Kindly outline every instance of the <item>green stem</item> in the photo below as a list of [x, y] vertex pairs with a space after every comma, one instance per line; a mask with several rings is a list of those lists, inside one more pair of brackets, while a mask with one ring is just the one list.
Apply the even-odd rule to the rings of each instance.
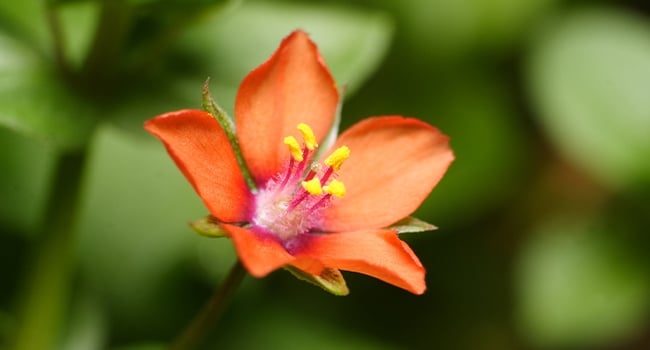
[[222, 315], [232, 296], [246, 274], [246, 270], [238, 259], [231, 269], [228, 275], [222, 284], [191, 322], [177, 338], [173, 342], [171, 346], [171, 350], [185, 350], [190, 349], [197, 344], [213, 324]]
[[63, 77], [67, 79], [71, 76], [71, 71], [65, 56], [65, 44], [59, 17], [55, 7], [52, 3], [48, 3], [46, 12], [47, 16], [47, 22], [50, 30], [50, 34], [52, 37], [52, 41], [54, 53], [54, 58], [58, 68]]
[[213, 99], [209, 90], [209, 79], [207, 79], [203, 85], [202, 94], [202, 102], [204, 110], [214, 116], [221, 126], [226, 134], [230, 143], [233, 148], [235, 156], [245, 181], [247, 185], [252, 192], [255, 192], [257, 188], [256, 184], [246, 163], [243, 157], [240, 145], [235, 131], [235, 127], [232, 119]]
[[103, 0], [101, 3], [100, 16], [94, 38], [89, 52], [85, 59], [81, 74], [81, 78], [84, 84], [96, 89], [107, 90], [114, 81], [117, 70], [117, 64], [122, 52], [131, 22], [131, 9], [128, 3], [123, 0]]
[[59, 339], [60, 329], [67, 306], [73, 253], [76, 237], [74, 225], [81, 190], [82, 178], [86, 156], [86, 152], [74, 152], [61, 155], [57, 164], [44, 218], [43, 227], [39, 237], [42, 242], [27, 282], [19, 320], [20, 326], [14, 338], [14, 350], [54, 349]]

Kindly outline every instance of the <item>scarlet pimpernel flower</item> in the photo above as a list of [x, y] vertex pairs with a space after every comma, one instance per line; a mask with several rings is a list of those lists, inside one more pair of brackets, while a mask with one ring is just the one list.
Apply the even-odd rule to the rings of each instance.
[[363, 273], [417, 294], [425, 292], [425, 269], [408, 245], [398, 237], [402, 227], [427, 227], [423, 222], [408, 219], [439, 181], [454, 158], [446, 136], [433, 127], [419, 120], [400, 116], [385, 116], [366, 118], [336, 137], [340, 99], [339, 91], [316, 46], [303, 31], [295, 31], [286, 38], [271, 57], [245, 77], [236, 96], [234, 125], [225, 125], [214, 117], [222, 111], [183, 110], [167, 113], [146, 121], [145, 128], [163, 142], [169, 154], [206, 205], [211, 215], [201, 222], [231, 237], [239, 258], [251, 275], [262, 277], [279, 268], [286, 268], [298, 276], [337, 294], [347, 294], [347, 289], [339, 270]]

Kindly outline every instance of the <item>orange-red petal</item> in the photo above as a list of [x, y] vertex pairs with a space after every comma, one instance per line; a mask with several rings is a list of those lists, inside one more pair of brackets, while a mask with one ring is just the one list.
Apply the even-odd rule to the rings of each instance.
[[227, 137], [217, 121], [208, 113], [198, 110], [182, 110], [161, 115], [145, 122], [145, 129], [161, 140], [174, 161], [206, 205], [212, 215], [222, 222], [236, 222], [247, 221], [251, 212], [252, 195], [246, 185]]
[[364, 231], [323, 234], [309, 234], [304, 237], [305, 242], [300, 250], [295, 253], [296, 257], [300, 259], [311, 259], [319, 261], [326, 267], [333, 268], [365, 274], [407, 290], [415, 294], [423, 294], [426, 288], [425, 279], [425, 270], [418, 259], [407, 245], [399, 239], [396, 232], [391, 230], [370, 230]]
[[263, 277], [271, 272], [288, 264], [295, 260], [295, 257], [288, 253], [276, 237], [271, 234], [264, 234], [252, 231], [248, 229], [233, 225], [225, 224], [221, 226], [226, 231], [233, 241], [238, 256], [250, 274], [256, 277]]
[[419, 120], [397, 116], [367, 118], [354, 125], [339, 137], [332, 149], [345, 145], [349, 147], [351, 153], [339, 172], [339, 178], [345, 185], [347, 191], [346, 195], [333, 201], [331, 206], [325, 209], [322, 230], [336, 232], [385, 227], [411, 214], [421, 203], [440, 180], [454, 158], [453, 154], [448, 144], [448, 138], [435, 128]]
[[302, 122], [308, 124], [313, 130], [317, 140], [322, 140], [332, 125], [335, 115], [339, 96], [333, 78], [324, 63], [316, 46], [303, 31], [296, 31], [284, 39], [277, 51], [267, 61], [247, 75], [241, 85], [236, 98], [235, 111], [237, 131], [243, 153], [249, 167], [258, 184], [262, 184], [282, 169], [283, 163], [289, 159], [289, 153], [282, 141], [286, 135], [299, 135], [296, 126]]

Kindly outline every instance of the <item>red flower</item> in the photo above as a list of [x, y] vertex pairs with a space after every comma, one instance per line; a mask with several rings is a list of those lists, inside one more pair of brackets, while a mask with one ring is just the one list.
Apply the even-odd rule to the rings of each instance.
[[254, 70], [242, 81], [235, 104], [236, 132], [244, 159], [257, 186], [255, 190], [248, 187], [226, 134], [212, 115], [200, 110], [182, 110], [161, 115], [146, 122], [145, 128], [163, 142], [169, 153], [227, 235], [233, 240], [238, 256], [252, 276], [262, 277], [281, 267], [291, 267], [309, 275], [338, 274], [338, 269], [366, 274], [417, 294], [425, 292], [424, 268], [407, 244], [399, 239], [397, 232], [387, 227], [411, 214], [439, 181], [454, 157], [448, 145], [448, 138], [433, 127], [419, 120], [397, 116], [374, 117], [363, 120], [346, 131], [323, 153], [319, 153], [318, 142], [323, 142], [334, 122], [340, 98], [336, 86], [315, 45], [304, 32], [296, 31], [286, 38], [270, 59]]

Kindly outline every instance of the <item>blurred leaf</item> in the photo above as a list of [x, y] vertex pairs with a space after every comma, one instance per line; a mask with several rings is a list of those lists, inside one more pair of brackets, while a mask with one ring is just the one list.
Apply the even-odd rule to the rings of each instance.
[[160, 344], [150, 343], [148, 344], [144, 343], [146, 344], [141, 344], [125, 346], [115, 347], [117, 348], [110, 348], [113, 350], [164, 350], [169, 349], [169, 344]]
[[254, 318], [248, 318], [242, 323], [238, 324], [237, 332], [230, 332], [225, 336], [215, 337], [216, 342], [205, 348], [222, 349], [253, 349], [314, 350], [376, 350], [399, 349], [398, 345], [391, 345], [380, 339], [347, 330], [337, 324], [328, 323], [318, 319], [318, 315], [300, 313], [300, 310], [264, 307], [255, 311]]
[[[150, 139], [150, 135], [144, 132], [143, 125], [144, 121], [157, 115], [170, 111], [188, 108], [201, 109], [201, 90], [206, 76], [170, 77], [166, 75], [161, 75], [156, 80], [137, 82], [127, 86], [123, 86], [119, 96], [110, 106], [106, 106], [110, 121], [121, 129], [128, 132], [133, 136]], [[224, 91], [232, 91], [234, 97], [235, 87], [225, 87], [211, 83], [213, 92], [217, 95], [222, 95]]]
[[9, 344], [10, 339], [12, 339], [12, 335], [15, 334], [17, 326], [17, 320], [11, 315], [3, 310], [0, 310], [0, 348], [3, 348]]
[[624, 233], [619, 226], [605, 227], [600, 224], [585, 222], [570, 222], [566, 220], [544, 224], [523, 248], [517, 276], [521, 320], [524, 330], [531, 340], [538, 345], [566, 348], [602, 345], [628, 335], [640, 326], [650, 308], [650, 272], [628, 242], [623, 239]]
[[13, 231], [24, 233], [35, 233], [39, 230], [42, 223], [41, 218], [48, 193], [50, 182], [49, 180], [55, 160], [54, 152], [43, 145], [5, 128], [0, 127], [0, 162], [2, 169], [0, 176], [0, 225]]
[[0, 125], [51, 144], [61, 149], [74, 149], [84, 146], [92, 134], [92, 130], [99, 111], [93, 109], [76, 93], [70, 90], [64, 83], [57, 73], [49, 69], [49, 63], [41, 60], [32, 52], [17, 42], [0, 35]]
[[193, 230], [199, 234], [207, 237], [216, 238], [227, 237], [226, 232], [220, 227], [218, 222], [216, 218], [211, 215], [207, 215], [197, 220], [190, 222], [190, 226]]
[[250, 70], [264, 62], [291, 31], [301, 27], [311, 33], [339, 84], [349, 83], [352, 89], [358, 88], [379, 64], [388, 47], [392, 31], [390, 21], [381, 14], [355, 11], [333, 7], [286, 4], [247, 3], [224, 12], [215, 12], [201, 24], [191, 28], [179, 41], [179, 45], [154, 81], [144, 82], [134, 82], [133, 86], [125, 86], [121, 102], [112, 104], [108, 113], [116, 125], [142, 136], [142, 123], [147, 119], [170, 110], [201, 107], [201, 89], [206, 78], [211, 77], [211, 89], [216, 101], [232, 114], [236, 93], [240, 82]]
[[87, 169], [84, 194], [80, 213], [78, 250], [80, 264], [87, 281], [111, 307], [111, 318], [117, 319], [120, 327], [141, 327], [144, 321], [147, 325], [146, 330], [158, 329], [176, 321], [160, 316], [169, 314], [184, 304], [179, 301], [166, 306], [171, 289], [166, 283], [174, 280], [170, 271], [177, 269], [177, 264], [195, 256], [196, 244], [218, 243], [196, 236], [187, 225], [187, 221], [206, 210], [197, 196], [158, 142], [135, 139], [110, 127], [101, 127], [91, 146], [91, 156]]
[[[299, 28], [308, 32], [321, 51], [338, 84], [348, 84], [350, 92], [357, 89], [377, 67], [387, 51], [392, 32], [391, 22], [384, 14], [370, 11], [354, 10], [350, 8], [307, 4], [249, 2], [244, 4], [225, 16], [220, 16], [207, 21], [190, 32], [183, 42], [205, 65], [205, 76], [212, 76], [212, 82], [237, 86], [248, 72], [265, 61], [290, 32]], [[235, 99], [227, 96], [229, 104]], [[219, 104], [227, 103], [219, 97]]]
[[107, 316], [102, 306], [96, 298], [90, 295], [88, 291], [85, 291], [75, 297], [70, 319], [67, 323], [68, 330], [64, 337], [64, 344], [60, 349], [73, 350], [101, 350], [106, 348], [108, 332]]
[[[21, 0], [19, 1], [0, 1], [0, 36], [7, 34], [26, 44], [31, 48], [41, 53], [47, 52], [50, 38], [49, 30], [47, 26], [46, 15], [46, 0]], [[5, 54], [4, 50], [0, 49], [0, 55]]]
[[553, 142], [569, 159], [604, 183], [614, 187], [622, 187], [650, 181], [650, 128], [650, 104], [648, 100], [650, 88], [650, 25], [646, 19], [614, 9], [578, 11], [549, 24], [536, 41], [528, 62], [527, 73], [533, 99], [539, 109], [542, 123]]
[[158, 60], [160, 56], [180, 33], [190, 24], [202, 17], [210, 16], [214, 17], [238, 3], [242, 0], [126, 0], [132, 5], [132, 26], [128, 46], [134, 53], [135, 64], [142, 64], [142, 60]]
[[[202, 9], [206, 9], [212, 6], [218, 6], [230, 1], [240, 1], [238, 0], [125, 0], [129, 3], [138, 6], [151, 6], [146, 8], [147, 12], [170, 12], [175, 11], [178, 13], [184, 13], [193, 12]], [[165, 13], [165, 15], [170, 15], [172, 14]]]
[[501, 51], [510, 47], [526, 33], [528, 28], [534, 20], [557, 0], [458, 0], [454, 1], [440, 0], [419, 0], [395, 1], [385, 0], [384, 4], [395, 12], [399, 20], [400, 27], [410, 49], [424, 61], [435, 59], [454, 60], [478, 51]]
[[94, 36], [99, 14], [99, 7], [96, 1], [76, 1], [58, 6], [56, 13], [58, 17], [58, 21], [62, 32], [64, 53], [66, 61], [74, 69], [79, 69], [89, 49]]
[[456, 158], [441, 181], [416, 214], [441, 227], [447, 226], [454, 222], [466, 223], [473, 217], [494, 209], [496, 205], [519, 191], [522, 185], [525, 173], [531, 163], [528, 157], [530, 146], [522, 132], [523, 128], [516, 112], [514, 99], [507, 87], [496, 74], [487, 74], [481, 71], [471, 70], [464, 75], [454, 74], [451, 81], [440, 79], [444, 89], [435, 92], [425, 91], [426, 96], [414, 96], [404, 97], [411, 105], [416, 104], [417, 116], [437, 126], [440, 130], [451, 138], [450, 143]]
[[395, 230], [399, 233], [403, 233], [422, 232], [436, 230], [437, 228], [436, 226], [414, 217], [407, 217], [395, 223], [388, 228]]
[[307, 282], [321, 288], [326, 291], [334, 295], [341, 296], [349, 295], [349, 290], [344, 278], [338, 269], [330, 268], [324, 269], [321, 275], [313, 275], [298, 269], [291, 266], [286, 266], [285, 269], [300, 280]]

